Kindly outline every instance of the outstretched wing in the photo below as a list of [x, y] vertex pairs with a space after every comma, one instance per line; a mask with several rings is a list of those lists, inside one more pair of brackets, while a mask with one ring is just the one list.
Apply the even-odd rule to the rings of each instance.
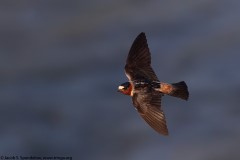
[[133, 104], [141, 116], [153, 129], [159, 133], [164, 135], [168, 135], [168, 131], [166, 123], [166, 121], [164, 113], [161, 109], [161, 99], [162, 95], [161, 93], [156, 91], [152, 91], [148, 93], [146, 93], [146, 90], [139, 90], [141, 91], [136, 91], [132, 98]]
[[151, 66], [151, 55], [148, 46], [146, 37], [144, 33], [140, 33], [134, 41], [129, 52], [126, 63], [125, 67], [125, 71], [126, 75], [130, 81], [138, 80], [143, 79], [158, 81], [158, 79]]

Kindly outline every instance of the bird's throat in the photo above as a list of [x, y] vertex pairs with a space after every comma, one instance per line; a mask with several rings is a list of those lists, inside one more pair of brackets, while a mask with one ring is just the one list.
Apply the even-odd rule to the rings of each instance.
[[126, 95], [133, 96], [133, 89], [131, 84], [128, 88], [129, 89], [127, 89], [123, 91], [121, 92]]

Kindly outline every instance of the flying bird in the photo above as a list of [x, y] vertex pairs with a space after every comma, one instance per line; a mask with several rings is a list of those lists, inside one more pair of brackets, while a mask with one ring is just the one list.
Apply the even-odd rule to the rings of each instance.
[[125, 69], [125, 73], [129, 81], [122, 84], [118, 87], [118, 91], [124, 94], [132, 97], [132, 101], [135, 108], [143, 119], [157, 132], [164, 135], [168, 135], [168, 130], [164, 113], [161, 106], [161, 100], [164, 95], [168, 95], [180, 98], [186, 100], [188, 100], [189, 95], [188, 88], [185, 82], [183, 81], [176, 83], [166, 83], [159, 81], [159, 80], [151, 66], [151, 55], [149, 50], [145, 33], [141, 32], [134, 41], [129, 52], [126, 62]]

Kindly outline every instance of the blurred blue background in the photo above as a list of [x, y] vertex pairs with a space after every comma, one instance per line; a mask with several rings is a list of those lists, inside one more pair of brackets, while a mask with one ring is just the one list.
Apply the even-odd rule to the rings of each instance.
[[[240, 69], [240, 1], [230, 0], [202, 0], [194, 1], [186, 0], [114, 1], [110, 0], [96, 1], [53, 0], [31, 1], [0, 1], [0, 151], [0, 155], [47, 156], [45, 155], [71, 156], [75, 159], [102, 160], [141, 160], [152, 159], [175, 160], [213, 160], [240, 159], [240, 105]], [[170, 133], [168, 137], [160, 135], [150, 128], [138, 115], [132, 105], [131, 98], [117, 93], [117, 86], [127, 80], [123, 70], [128, 52], [134, 39], [141, 31], [146, 33], [152, 57], [152, 65], [160, 80], [166, 82], [177, 82], [183, 80], [189, 85], [190, 97], [188, 102], [165, 96], [163, 100], [163, 108], [165, 112]]]

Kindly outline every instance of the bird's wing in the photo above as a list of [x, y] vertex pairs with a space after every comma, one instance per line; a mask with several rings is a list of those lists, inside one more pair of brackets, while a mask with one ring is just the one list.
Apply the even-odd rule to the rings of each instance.
[[141, 116], [153, 129], [159, 133], [164, 135], [168, 135], [168, 131], [167, 127], [164, 113], [161, 109], [161, 99], [162, 95], [160, 92], [154, 91], [153, 91], [146, 93], [146, 89], [144, 92], [142, 88], [142, 90], [138, 91], [135, 92], [132, 98], [133, 104]]
[[158, 81], [158, 79], [151, 66], [151, 55], [148, 46], [146, 37], [144, 33], [140, 33], [134, 41], [129, 52], [126, 63], [125, 67], [125, 71], [127, 78], [128, 76], [129, 81], [131, 81], [143, 79]]

